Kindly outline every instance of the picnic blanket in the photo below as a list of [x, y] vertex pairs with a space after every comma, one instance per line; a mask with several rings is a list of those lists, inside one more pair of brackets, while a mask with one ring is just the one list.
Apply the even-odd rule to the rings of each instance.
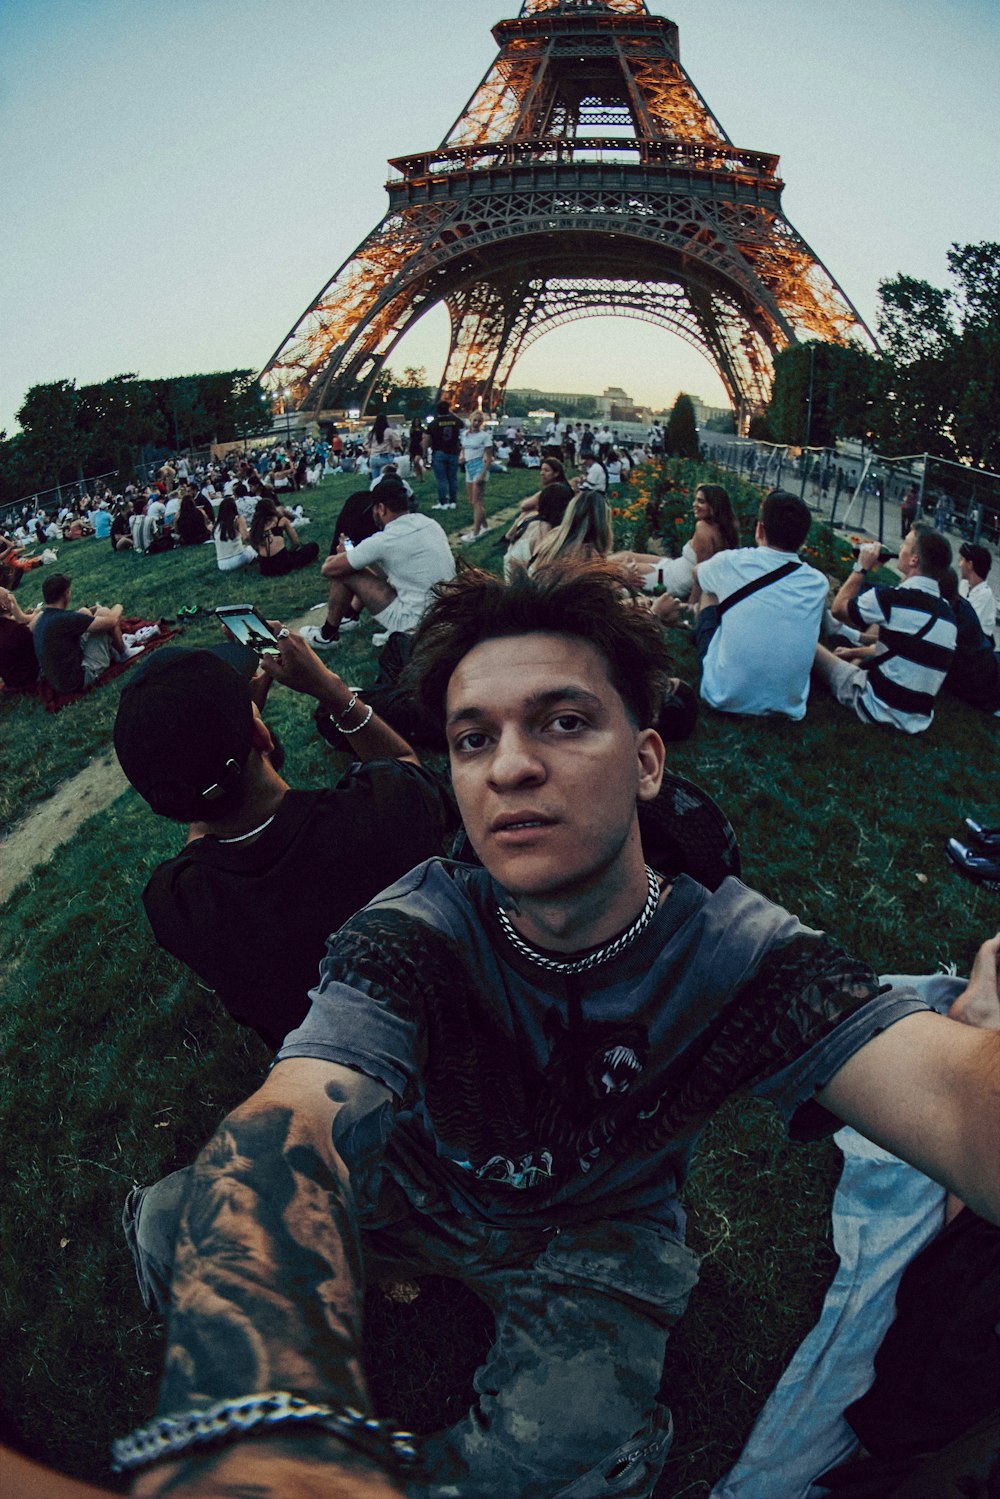
[[171, 626], [166, 620], [149, 620], [137, 618], [121, 618], [122, 635], [134, 634], [144, 627], [153, 626], [159, 628], [159, 635], [146, 642], [142, 653], [124, 662], [113, 662], [91, 686], [80, 691], [69, 693], [56, 693], [50, 684], [39, 678], [37, 692], [48, 713], [56, 713], [66, 706], [119, 676], [138, 662], [144, 660], [150, 651], [164, 644], [169, 640], [183, 633], [182, 627]]

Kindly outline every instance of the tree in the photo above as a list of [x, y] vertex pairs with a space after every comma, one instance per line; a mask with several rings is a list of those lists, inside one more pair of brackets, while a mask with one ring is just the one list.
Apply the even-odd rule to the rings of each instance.
[[136, 455], [144, 443], [156, 441], [164, 435], [153, 400], [149, 382], [138, 378], [134, 373], [125, 373], [98, 384], [82, 387], [78, 394], [78, 428], [86, 434], [93, 473], [114, 469], [121, 476], [131, 473]]
[[41, 489], [57, 485], [65, 479], [76, 477], [85, 456], [85, 445], [78, 430], [77, 417], [79, 398], [74, 381], [60, 380], [30, 387], [17, 416], [25, 437], [20, 451], [23, 460], [34, 469], [33, 488]]
[[667, 452], [672, 456], [682, 458], [699, 458], [698, 436], [693, 403], [688, 395], [681, 393], [676, 399], [669, 418], [666, 434]]
[[779, 352], [774, 359], [775, 378], [766, 421], [776, 441], [802, 447], [830, 447], [837, 437], [865, 437], [871, 424], [871, 409], [884, 396], [885, 370], [882, 361], [858, 346], [814, 341], [804, 344], [795, 344]]
[[38, 489], [37, 473], [26, 446], [26, 437], [23, 432], [8, 438], [5, 431], [0, 436], [0, 503], [18, 500], [32, 494], [33, 488]]
[[891, 373], [887, 396], [876, 417], [879, 444], [894, 452], [928, 452], [993, 467], [1000, 463], [1000, 243], [952, 244], [947, 259], [952, 286], [944, 289], [902, 274], [879, 283], [880, 308], [877, 325]]

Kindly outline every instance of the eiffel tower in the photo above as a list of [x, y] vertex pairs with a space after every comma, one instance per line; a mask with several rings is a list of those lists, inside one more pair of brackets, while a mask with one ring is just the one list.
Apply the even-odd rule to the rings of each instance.
[[386, 215], [309, 306], [262, 372], [262, 383], [298, 409], [315, 415], [340, 403], [344, 391], [363, 409], [377, 377], [399, 341], [425, 311], [443, 301], [450, 315], [451, 343], [440, 391], [459, 409], [499, 409], [516, 360], [541, 336], [572, 320], [609, 314], [643, 320], [678, 334], [713, 363], [743, 424], [769, 401], [775, 353], [802, 337], [873, 344], [869, 331], [837, 283], [783, 214], [777, 155], [735, 147], [679, 62], [678, 28], [639, 0], [524, 0], [519, 15], [492, 28], [500, 53], [438, 150], [392, 159]]

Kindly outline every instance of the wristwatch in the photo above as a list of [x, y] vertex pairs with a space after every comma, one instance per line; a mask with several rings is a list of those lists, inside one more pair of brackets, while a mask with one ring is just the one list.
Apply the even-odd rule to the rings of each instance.
[[866, 571], [862, 566], [859, 561], [855, 560], [852, 567], [852, 573], [862, 574]]

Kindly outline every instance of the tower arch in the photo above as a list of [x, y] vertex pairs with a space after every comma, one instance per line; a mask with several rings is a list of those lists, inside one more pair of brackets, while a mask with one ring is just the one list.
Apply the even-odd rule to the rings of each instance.
[[493, 27], [500, 53], [438, 150], [391, 160], [387, 215], [337, 271], [272, 356], [261, 377], [266, 387], [290, 389], [296, 408], [316, 413], [337, 404], [340, 391], [359, 391], [362, 405], [396, 344], [428, 309], [444, 303], [452, 330], [441, 392], [455, 404], [498, 407], [519, 354], [559, 319], [617, 311], [672, 329], [710, 359], [738, 411], [760, 410], [770, 397], [774, 354], [802, 336], [873, 343], [859, 313], [782, 212], [777, 156], [734, 146], [680, 64], [676, 26], [637, 0], [525, 0], [518, 17]]

